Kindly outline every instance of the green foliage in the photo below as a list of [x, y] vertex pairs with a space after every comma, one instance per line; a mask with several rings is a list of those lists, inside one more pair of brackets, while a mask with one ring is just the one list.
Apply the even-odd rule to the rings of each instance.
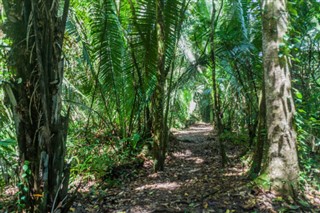
[[[14, 132], [13, 125], [12, 115], [8, 107], [8, 103], [5, 103], [4, 95], [3, 90], [0, 89], [0, 146], [0, 191], [6, 185], [13, 183], [16, 173], [15, 172], [17, 167], [17, 163], [16, 140], [13, 139], [15, 134]], [[1, 83], [0, 81], [0, 86], [2, 86]]]
[[13, 183], [14, 179], [13, 178], [15, 175], [15, 170], [17, 166], [17, 154], [15, 148], [16, 150], [16, 141], [12, 139], [6, 139], [4, 140], [0, 140], [0, 191], [6, 185]]
[[[120, 162], [124, 163], [137, 153], [146, 139], [146, 109], [150, 107], [150, 102], [156, 80], [154, 76], [157, 65], [157, 54], [155, 20], [155, 1], [123, 1], [120, 7], [115, 1], [106, 0], [92, 3], [88, 1], [74, 2], [73, 14], [69, 24], [70, 38], [76, 40], [70, 45], [79, 44], [77, 53], [68, 52], [72, 58], [78, 57], [76, 65], [81, 72], [77, 73], [72, 69], [68, 76], [70, 88], [77, 88], [79, 92], [72, 90], [70, 98], [74, 103], [73, 108], [76, 112], [69, 136], [70, 156], [75, 163], [74, 174], [94, 174], [100, 178], [107, 169]], [[259, 2], [228, 0], [224, 4], [216, 3], [217, 14], [221, 7], [221, 13], [216, 18], [216, 35], [215, 42], [216, 48], [217, 78], [221, 95], [223, 114], [223, 122], [227, 131], [220, 136], [223, 141], [247, 146], [249, 141], [248, 128], [254, 124], [258, 117], [258, 98], [262, 85], [261, 24]], [[186, 22], [182, 28], [182, 43], [177, 46], [179, 24], [183, 19], [183, 4], [179, 1], [168, 1], [165, 12], [167, 61], [166, 68], [175, 67], [173, 76], [172, 89], [169, 112], [173, 127], [181, 128], [193, 117], [199, 118], [206, 113], [207, 121], [210, 121], [208, 114], [212, 107], [210, 99], [211, 78], [209, 62], [208, 36], [211, 20], [211, 6], [206, 0], [191, 2], [186, 13]], [[300, 1], [289, 3], [289, 11], [293, 17], [304, 17], [309, 25], [293, 23], [295, 31], [290, 32], [281, 48], [283, 56], [288, 56], [293, 60], [295, 87], [299, 89], [295, 93], [295, 98], [298, 105], [297, 110], [301, 117], [301, 123], [297, 122], [300, 155], [302, 165], [310, 174], [317, 159], [310, 160], [311, 153], [308, 138], [312, 136], [318, 141], [317, 123], [316, 106], [311, 106], [305, 103], [317, 103], [318, 97], [316, 93], [306, 93], [300, 84], [304, 78], [296, 69], [303, 66], [301, 58], [308, 58], [307, 52], [302, 50], [306, 49], [309, 42], [301, 32], [309, 32], [313, 39], [317, 39], [317, 33], [312, 30], [317, 26], [314, 22], [316, 11], [315, 2], [307, 3]], [[196, 109], [191, 113], [189, 108], [191, 101], [195, 101]], [[317, 72], [311, 72], [315, 79], [314, 86], [319, 83]], [[307, 11], [307, 16], [301, 15]]]
[[[156, 82], [155, 74], [157, 69], [157, 50], [156, 13], [155, 0], [141, 0], [117, 1], [111, 0], [91, 1], [87, 0], [81, 1], [71, 0], [72, 7], [69, 13], [64, 54], [66, 61], [62, 101], [69, 104], [71, 108], [68, 138], [68, 161], [72, 164], [71, 175], [72, 182], [80, 176], [86, 179], [107, 179], [112, 183], [112, 173], [122, 165], [131, 165], [142, 150], [153, 144], [149, 125], [151, 101]], [[222, 118], [225, 130], [220, 136], [221, 140], [231, 146], [238, 145], [249, 146], [249, 128], [257, 122], [259, 97], [263, 86], [261, 21], [259, 1], [235, 0], [216, 1], [215, 33], [216, 64], [217, 80], [221, 98]], [[210, 1], [202, 0], [195, 1], [171, 0], [165, 2], [164, 18], [165, 26], [165, 53], [166, 59], [165, 70], [169, 73], [165, 90], [169, 116], [168, 127], [183, 128], [188, 123], [201, 119], [207, 122], [212, 122], [212, 81], [210, 61], [209, 34], [212, 26], [211, 13], [212, 6]], [[320, 79], [319, 66], [320, 20], [319, 3], [315, 0], [306, 1], [290, 0], [288, 6], [292, 20], [290, 31], [280, 47], [280, 58], [291, 58], [294, 95], [297, 112], [295, 124], [298, 135], [298, 146], [302, 183], [310, 182], [319, 187], [320, 139]], [[0, 189], [14, 178], [17, 165], [17, 149], [11, 107], [2, 89], [0, 91]], [[8, 66], [8, 42], [0, 32], [0, 60], [0, 86], [12, 83], [13, 75]], [[262, 174], [257, 180], [259, 185], [268, 186], [269, 182]], [[22, 178], [28, 178], [28, 166], [26, 162]], [[193, 112], [189, 109], [191, 101], [197, 105]], [[129, 169], [124, 168], [119, 176], [125, 176]], [[21, 182], [18, 189], [26, 191], [26, 186]], [[5, 16], [1, 13], [0, 24]], [[64, 114], [69, 109], [64, 108]]]
[[269, 190], [271, 185], [271, 182], [267, 174], [265, 173], [263, 173], [257, 177], [254, 181], [254, 184], [257, 186], [262, 188], [266, 190]]
[[320, 138], [320, 114], [318, 104], [320, 100], [320, 87], [318, 83], [320, 75], [318, 68], [319, 66], [319, 60], [315, 59], [319, 56], [319, 50], [318, 45], [320, 40], [319, 35], [320, 30], [319, 25], [320, 21], [318, 15], [320, 11], [320, 7], [319, 2], [313, 1], [289, 1], [288, 7], [291, 14], [291, 27], [286, 44], [290, 51], [290, 57], [292, 60], [292, 70], [294, 79], [293, 84], [295, 95], [295, 100], [297, 112], [296, 114], [295, 121], [298, 137], [298, 149], [301, 172], [300, 179], [303, 187], [307, 183], [311, 183], [319, 188], [319, 183], [320, 183], [318, 166], [320, 162], [319, 152]]
[[0, 146], [5, 147], [3, 148], [7, 148], [11, 145], [13, 145], [17, 142], [15, 140], [11, 139], [6, 139], [4, 140], [0, 140]]
[[[309, 117], [309, 119], [305, 119], [303, 115], [305, 112], [298, 109], [298, 114], [296, 117], [296, 122], [298, 131], [298, 139], [299, 143], [298, 147], [299, 159], [303, 169], [302, 171], [301, 178], [302, 183], [311, 182], [319, 187], [320, 181], [319, 177], [320, 171], [318, 167], [320, 160], [320, 139], [318, 135], [320, 128], [320, 120], [318, 120], [313, 117]], [[309, 129], [309, 131], [306, 130]]]
[[72, 181], [80, 177], [86, 180], [90, 180], [101, 179], [106, 177], [108, 171], [115, 166], [125, 164], [134, 160], [148, 142], [142, 139], [141, 134], [135, 133], [129, 137], [123, 138], [119, 135], [117, 131], [106, 131], [102, 129], [98, 129], [91, 126], [89, 127], [91, 131], [89, 132], [84, 129], [76, 131], [72, 131], [78, 127], [74, 126], [80, 122], [71, 123], [71, 131], [69, 134], [68, 149], [69, 150], [68, 159], [72, 166], [71, 173]]
[[21, 176], [21, 180], [18, 182], [17, 186], [19, 190], [17, 195], [18, 195], [17, 205], [20, 212], [21, 211], [26, 210], [26, 205], [28, 201], [26, 196], [25, 195], [29, 193], [30, 193], [29, 179], [31, 176], [31, 171], [29, 167], [30, 163], [29, 161], [25, 161], [22, 167], [22, 170], [23, 172]]
[[220, 140], [225, 141], [223, 142], [231, 143], [235, 145], [241, 145], [246, 147], [247, 145], [248, 147], [248, 140], [249, 142], [248, 135], [245, 133], [239, 133], [239, 134], [225, 130], [220, 136]]

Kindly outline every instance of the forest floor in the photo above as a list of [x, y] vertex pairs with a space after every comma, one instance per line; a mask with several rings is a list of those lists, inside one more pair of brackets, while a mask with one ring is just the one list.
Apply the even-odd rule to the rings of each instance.
[[228, 166], [222, 170], [221, 166], [218, 145], [214, 138], [211, 126], [207, 124], [196, 124], [184, 130], [173, 132], [174, 138], [172, 150], [168, 155], [164, 172], [152, 173], [152, 162], [148, 159], [140, 168], [135, 166], [122, 168], [124, 170], [119, 172], [119, 181], [114, 186], [110, 186], [110, 181], [98, 184], [96, 182], [88, 183], [85, 187], [81, 187], [80, 196], [76, 201], [71, 209], [72, 212], [80, 213], [85, 212], [146, 213], [150, 213], [191, 212], [189, 213], [216, 212], [228, 213], [235, 212], [320, 212], [320, 195], [319, 191], [309, 191], [307, 196], [311, 197], [311, 203], [289, 204], [270, 192], [254, 187], [246, 175], [248, 168], [242, 162], [239, 157], [244, 150], [243, 147], [231, 144], [227, 147], [229, 160]]
[[[82, 181], [78, 192], [78, 196], [69, 212], [76, 213], [101, 213], [105, 212], [116, 213], [196, 213], [216, 212], [220, 213], [247, 212], [320, 212], [320, 192], [307, 186], [296, 202], [288, 203], [284, 199], [257, 187], [247, 178], [248, 167], [240, 157], [244, 152], [244, 146], [240, 144], [227, 143], [226, 147], [229, 163], [223, 170], [221, 166], [218, 144], [215, 138], [211, 125], [199, 123], [183, 130], [173, 132], [170, 143], [173, 144], [166, 159], [165, 172], [152, 173], [152, 161], [147, 157], [143, 163], [135, 164], [121, 165], [115, 168], [111, 174], [107, 174], [105, 179], [92, 181]], [[17, 193], [17, 189], [13, 187], [8, 187], [4, 194], [0, 194], [0, 212], [8, 212], [15, 207], [13, 199]], [[70, 185], [78, 186], [77, 182]]]

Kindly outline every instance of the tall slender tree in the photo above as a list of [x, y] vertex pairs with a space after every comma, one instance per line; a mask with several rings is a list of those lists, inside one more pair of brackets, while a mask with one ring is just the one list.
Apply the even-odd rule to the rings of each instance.
[[[219, 85], [217, 85], [217, 76], [216, 65], [215, 44], [215, 34], [217, 23], [219, 17], [219, 13], [217, 17], [215, 0], [212, 0], [211, 26], [210, 31], [210, 38], [209, 36], [210, 44], [210, 57], [211, 61], [212, 77], [213, 109], [215, 127], [217, 135], [216, 139], [217, 139], [220, 148], [221, 162], [222, 167], [224, 167], [227, 162], [227, 156], [225, 152], [224, 144], [220, 138], [221, 134], [223, 131], [222, 117], [221, 104], [220, 98]], [[223, 4], [223, 0], [222, 0], [221, 4]]]
[[157, 68], [155, 73], [156, 81], [155, 87], [152, 98], [153, 130], [152, 128], [154, 142], [153, 146], [154, 158], [154, 171], [164, 171], [164, 164], [168, 143], [169, 136], [168, 117], [168, 111], [169, 104], [165, 104], [171, 99], [165, 95], [170, 94], [170, 88], [166, 88], [168, 75], [170, 71], [173, 72], [175, 60], [176, 45], [180, 37], [181, 27], [188, 3], [184, 0], [173, 0], [169, 2], [162, 0], [156, 0], [156, 30], [157, 52]]
[[291, 90], [291, 81], [289, 65], [289, 58], [280, 54], [282, 46], [284, 46], [284, 38], [288, 29], [288, 15], [286, 5], [287, 0], [262, 0], [262, 7], [263, 43], [263, 59], [265, 83], [267, 128], [267, 138], [269, 147], [267, 164], [265, 173], [270, 180], [271, 188], [283, 195], [293, 195], [297, 189], [299, 172], [296, 142], [296, 134], [293, 125], [293, 118], [295, 111], [294, 103]]
[[[151, 101], [150, 108], [146, 110], [146, 119], [148, 127], [147, 129], [152, 131], [153, 142], [154, 171], [159, 171], [163, 170], [167, 144], [168, 142], [168, 125], [166, 111], [166, 103], [168, 99], [166, 98], [167, 88], [167, 78], [172, 66], [175, 62], [175, 57], [176, 45], [180, 35], [181, 26], [185, 13], [187, 2], [186, 0], [173, 0], [169, 1], [159, 0], [142, 0], [137, 2], [129, 1], [132, 14], [132, 25], [134, 30], [130, 36], [131, 40], [130, 43], [131, 47], [134, 52], [134, 62], [139, 78], [139, 84], [143, 86], [142, 91], [146, 93], [143, 98], [148, 103], [144, 107], [149, 107], [149, 100]], [[149, 113], [151, 118], [149, 121]]]
[[152, 100], [153, 128], [153, 132], [154, 142], [153, 146], [154, 156], [154, 171], [162, 171], [164, 168], [164, 164], [166, 148], [166, 138], [164, 129], [166, 128], [166, 122], [164, 118], [165, 86], [166, 79], [167, 75], [165, 68], [165, 35], [164, 8], [164, 0], [156, 0], [156, 18], [157, 40], [157, 52], [158, 54], [157, 58], [156, 85]]
[[266, 126], [266, 111], [265, 90], [263, 85], [261, 97], [259, 105], [259, 111], [257, 140], [254, 149], [254, 153], [252, 163], [250, 170], [250, 175], [253, 179], [254, 178], [259, 174], [262, 168], [264, 154], [266, 138], [265, 130]]
[[15, 80], [6, 86], [6, 93], [11, 103], [15, 123], [19, 152], [19, 158], [21, 181], [21, 193], [20, 200], [25, 205], [28, 212], [52, 212], [58, 208], [63, 211], [68, 208], [65, 203], [68, 188], [69, 172], [64, 160], [66, 149], [66, 139], [68, 123], [68, 116], [63, 116], [61, 112], [62, 105], [61, 101], [62, 85], [64, 72], [62, 54], [63, 40], [69, 5], [69, 0], [60, 1], [52, 0], [28, 0], [24, 1], [16, 0], [2, 0], [8, 18], [4, 28], [8, 37], [12, 40], [11, 51], [8, 65]]

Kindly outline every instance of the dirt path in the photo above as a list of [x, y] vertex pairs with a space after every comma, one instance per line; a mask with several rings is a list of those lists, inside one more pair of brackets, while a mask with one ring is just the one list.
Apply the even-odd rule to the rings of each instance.
[[239, 155], [242, 150], [234, 145], [228, 146], [230, 163], [226, 169], [220, 169], [220, 163], [218, 151], [218, 146], [210, 134], [212, 130], [211, 126], [207, 124], [196, 124], [185, 130], [174, 132], [174, 136], [178, 142], [167, 158], [166, 163], [166, 168], [164, 172], [152, 173], [151, 162], [146, 162], [143, 168], [139, 169], [138, 171], [132, 170], [132, 176], [127, 178], [122, 182], [120, 187], [91, 187], [90, 192], [83, 192], [81, 198], [77, 201], [72, 209], [73, 212], [109, 212], [120, 213], [124, 212], [133, 213], [137, 212], [142, 213], [179, 212], [183, 213], [204, 212], [277, 212], [273, 209], [278, 209], [277, 203], [270, 201], [277, 199], [273, 194], [256, 189], [251, 189], [248, 184], [249, 182], [245, 176], [246, 170], [239, 160], [234, 157]]
[[[320, 212], [320, 192], [309, 190], [303, 192], [305, 197], [310, 197], [312, 205], [306, 208], [298, 204], [287, 204], [280, 198], [271, 193], [252, 186], [246, 176], [247, 169], [237, 157], [243, 151], [243, 147], [227, 142], [226, 148], [230, 162], [227, 168], [220, 169], [220, 158], [218, 152], [218, 145], [211, 134], [213, 129], [207, 124], [196, 124], [185, 130], [174, 132], [173, 146], [166, 160], [165, 172], [152, 173], [152, 162], [148, 160], [138, 167], [122, 167], [123, 170], [116, 170], [119, 176], [114, 179], [114, 185], [111, 180], [93, 181], [82, 185], [79, 191], [79, 195], [69, 211], [73, 213], [101, 213], [105, 212], [116, 213], [195, 213], [217, 212], [219, 213], [246, 212]], [[10, 196], [17, 192], [16, 188]]]
[[[178, 142], [174, 151], [170, 153], [166, 161], [166, 168], [164, 172], [152, 173], [151, 164], [147, 162], [143, 169], [131, 180], [123, 182], [120, 188], [116, 187], [111, 189], [99, 190], [91, 193], [97, 193], [96, 197], [91, 198], [85, 205], [78, 203], [73, 210], [76, 212], [158, 212], [225, 212], [228, 210], [243, 210], [245, 204], [241, 198], [245, 195], [236, 191], [247, 183], [243, 174], [245, 172], [241, 165], [237, 164], [230, 165], [228, 169], [220, 170], [218, 150], [214, 140], [210, 139], [209, 135], [212, 131], [211, 125], [206, 124], [197, 124], [185, 130], [173, 132]], [[87, 199], [84, 195], [83, 199]]]

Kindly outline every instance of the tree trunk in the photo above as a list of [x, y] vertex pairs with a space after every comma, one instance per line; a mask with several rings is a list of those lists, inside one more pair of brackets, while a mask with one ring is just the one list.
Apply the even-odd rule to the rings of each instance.
[[164, 170], [164, 164], [166, 152], [165, 140], [166, 140], [165, 132], [164, 127], [165, 129], [164, 110], [164, 84], [160, 82], [158, 83], [157, 83], [155, 91], [153, 95], [153, 108], [152, 106], [153, 123], [152, 128], [153, 126], [153, 146], [154, 166], [154, 170], [155, 172]]
[[262, 92], [262, 96], [260, 101], [259, 110], [258, 130], [257, 141], [254, 152], [252, 163], [250, 170], [250, 174], [251, 178], [256, 178], [259, 174], [260, 173], [263, 161], [266, 138], [266, 108], [265, 91], [263, 87]]
[[291, 91], [291, 80], [289, 66], [289, 59], [285, 56], [280, 56], [281, 45], [284, 41], [284, 37], [287, 32], [288, 24], [288, 15], [286, 5], [286, 0], [262, 0], [262, 7], [263, 43], [263, 59], [266, 97], [267, 137], [269, 149], [268, 154], [267, 166], [265, 171], [270, 181], [271, 189], [283, 195], [294, 195], [297, 188], [299, 171], [296, 144], [296, 134], [293, 128], [293, 118], [295, 110], [294, 103]]
[[164, 170], [164, 165], [166, 150], [167, 138], [165, 134], [166, 123], [164, 115], [164, 100], [166, 75], [165, 66], [165, 46], [164, 42], [165, 38], [164, 17], [164, 0], [156, 0], [156, 16], [157, 38], [157, 55], [158, 53], [157, 64], [156, 78], [157, 80], [155, 90], [152, 99], [152, 104], [153, 126], [152, 124], [153, 132], [153, 136], [154, 144], [153, 142], [154, 164], [154, 168], [155, 172]]
[[256, 112], [254, 108], [252, 99], [250, 97], [249, 102], [250, 100], [249, 104], [246, 100], [248, 109], [247, 117], [248, 121], [247, 123], [248, 127], [249, 147], [250, 149], [254, 143], [254, 140], [256, 136], [256, 131], [258, 124], [258, 119], [255, 118], [257, 113]]
[[5, 25], [6, 33], [12, 40], [12, 47], [8, 65], [15, 78], [10, 87], [6, 87], [6, 93], [10, 100], [14, 116], [18, 144], [21, 181], [21, 202], [25, 205], [28, 212], [47, 212], [53, 210], [58, 206], [63, 210], [68, 187], [69, 172], [64, 160], [66, 149], [66, 140], [68, 124], [68, 116], [61, 116], [61, 99], [63, 75], [62, 45], [69, 5], [69, 0], [64, 1], [62, 16], [57, 15], [61, 5], [58, 1], [51, 0], [47, 1], [29, 0], [23, 1], [17, 0], [11, 1], [3, 0], [8, 19]]
[[211, 50], [210, 55], [211, 59], [212, 77], [213, 100], [213, 109], [215, 125], [216, 135], [217, 133], [216, 139], [218, 142], [220, 150], [221, 159], [221, 163], [222, 167], [224, 167], [228, 160], [225, 151], [224, 145], [222, 141], [220, 140], [220, 136], [223, 131], [222, 118], [222, 113], [220, 107], [220, 99], [219, 90], [216, 79], [215, 52], [215, 47], [214, 43], [215, 35], [215, 19], [216, 13], [215, 4], [214, 0], [212, 0], [212, 4], [213, 6], [212, 11], [211, 24], [210, 45]]

